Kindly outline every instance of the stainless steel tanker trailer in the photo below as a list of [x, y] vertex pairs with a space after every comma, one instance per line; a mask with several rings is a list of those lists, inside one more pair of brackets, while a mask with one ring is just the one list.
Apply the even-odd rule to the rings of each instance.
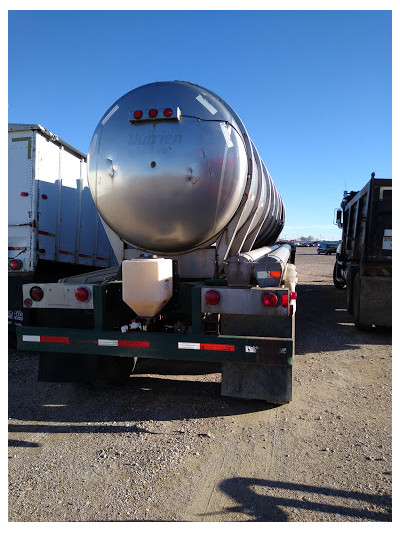
[[[88, 154], [88, 180], [92, 196], [120, 265], [116, 268], [62, 279], [53, 284], [28, 284], [24, 286], [23, 304], [30, 316], [19, 331], [19, 348], [40, 352], [39, 379], [46, 381], [85, 381], [93, 379], [117, 380], [130, 376], [138, 358], [208, 361], [220, 362], [222, 373], [221, 393], [226, 396], [265, 400], [276, 404], [291, 401], [297, 277], [292, 246], [276, 243], [284, 225], [285, 209], [278, 191], [239, 117], [227, 103], [211, 91], [188, 82], [158, 82], [134, 89], [115, 102], [102, 117], [93, 135]], [[68, 327], [73, 316], [75, 327]]]

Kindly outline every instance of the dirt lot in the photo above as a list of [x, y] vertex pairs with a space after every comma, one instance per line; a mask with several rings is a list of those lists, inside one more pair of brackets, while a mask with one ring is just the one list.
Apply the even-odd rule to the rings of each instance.
[[370, 522], [391, 520], [391, 337], [389, 333], [356, 331], [345, 309], [344, 293], [334, 287], [331, 276], [335, 256], [317, 256], [315, 248], [298, 248], [297, 269], [299, 274], [296, 351], [294, 366], [294, 397], [290, 404], [278, 407], [255, 401], [242, 401], [220, 397], [220, 376], [218, 366], [141, 360], [129, 383], [119, 388], [100, 389], [68, 384], [36, 383], [37, 357], [34, 353], [9, 352], [9, 522], [144, 521], [244, 522], [253, 521], [312, 522]]

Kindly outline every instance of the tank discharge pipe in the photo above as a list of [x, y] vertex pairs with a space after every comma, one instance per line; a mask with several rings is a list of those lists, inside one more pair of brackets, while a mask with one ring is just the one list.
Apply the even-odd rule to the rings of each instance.
[[224, 269], [229, 286], [236, 287], [243, 287], [252, 285], [252, 280], [256, 280], [257, 284], [261, 287], [273, 287], [280, 286], [291, 254], [291, 245], [279, 245], [277, 244], [270, 247], [265, 247], [250, 252], [238, 254], [229, 258], [224, 263]]

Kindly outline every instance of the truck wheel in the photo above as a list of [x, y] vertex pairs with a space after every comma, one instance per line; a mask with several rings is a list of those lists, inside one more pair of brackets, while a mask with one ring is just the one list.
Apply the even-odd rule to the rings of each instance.
[[364, 324], [360, 322], [360, 274], [357, 272], [354, 278], [353, 283], [353, 318], [355, 326], [358, 330], [363, 331], [368, 331], [372, 329], [372, 325], [368, 324]]
[[338, 267], [337, 263], [335, 263], [333, 271], [333, 279], [334, 285], [336, 288], [343, 289], [345, 286], [345, 281], [338, 277]]

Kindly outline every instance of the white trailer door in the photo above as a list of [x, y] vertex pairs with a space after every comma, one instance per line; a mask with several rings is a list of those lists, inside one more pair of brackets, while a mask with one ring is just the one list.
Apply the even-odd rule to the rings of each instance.
[[35, 220], [37, 208], [37, 194], [35, 189], [34, 168], [34, 135], [32, 131], [22, 131], [18, 132], [10, 132], [8, 139], [8, 232], [8, 253], [9, 261], [15, 258], [23, 262], [20, 271], [26, 272], [33, 271], [35, 267], [35, 245], [36, 239]]

